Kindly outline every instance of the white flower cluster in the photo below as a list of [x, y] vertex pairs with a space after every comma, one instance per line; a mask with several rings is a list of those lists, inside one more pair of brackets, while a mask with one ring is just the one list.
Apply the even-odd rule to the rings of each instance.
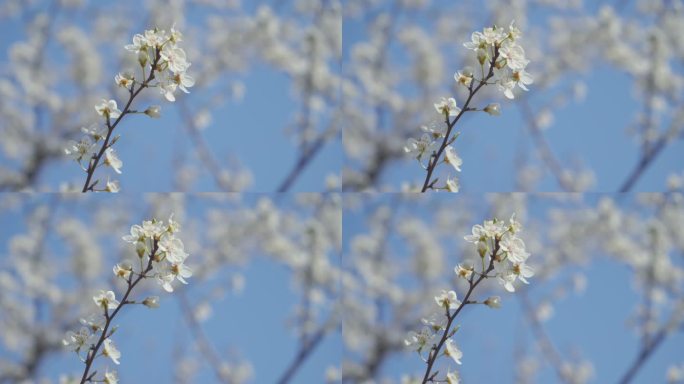
[[[485, 264], [490, 260], [485, 258], [490, 257], [498, 281], [508, 292], [514, 292], [515, 288], [513, 284], [517, 279], [528, 285], [527, 278], [532, 277], [534, 273], [533, 269], [525, 263], [530, 255], [526, 250], [523, 240], [517, 236], [521, 229], [520, 223], [512, 216], [508, 223], [497, 219], [485, 221], [483, 225], [475, 225], [472, 229], [472, 234], [464, 237], [465, 240], [476, 245], [479, 254], [482, 259], [482, 274], [489, 277]], [[472, 269], [472, 267], [464, 267], [459, 265], [455, 268], [458, 275], [464, 278], [463, 270]]]
[[[454, 73], [454, 79], [457, 84], [466, 88], [469, 93], [468, 100], [462, 109], [458, 107], [456, 99], [452, 97], [443, 97], [434, 106], [437, 113], [445, 118], [445, 123], [439, 127], [420, 127], [425, 132], [419, 139], [409, 138], [404, 147], [404, 151], [417, 159], [423, 168], [431, 174], [433, 169], [439, 164], [437, 157], [444, 153], [443, 163], [448, 163], [460, 173], [462, 161], [451, 144], [458, 138], [459, 132], [452, 135], [452, 131], [457, 121], [464, 112], [478, 110], [494, 115], [500, 115], [500, 104], [492, 103], [481, 109], [471, 108], [469, 104], [473, 96], [485, 85], [496, 84], [506, 97], [510, 99], [514, 98], [513, 90], [516, 86], [527, 91], [526, 86], [533, 83], [532, 77], [525, 69], [529, 62], [525, 56], [524, 49], [516, 42], [522, 33], [512, 22], [508, 29], [496, 27], [485, 28], [483, 32], [473, 32], [470, 42], [463, 43], [465, 47], [476, 52], [481, 69], [481, 78], [476, 79], [472, 71], [465, 69]], [[434, 187], [430, 183], [430, 188], [455, 192], [459, 192], [459, 183], [457, 178], [448, 176], [443, 187]], [[421, 160], [426, 154], [429, 158], [428, 165], [423, 164]], [[493, 83], [488, 81], [492, 78], [496, 79]]]
[[[176, 44], [182, 40], [182, 34], [173, 27], [167, 32], [159, 29], [147, 30], [142, 34], [136, 34], [133, 38], [133, 43], [125, 46], [125, 49], [136, 54], [142, 73], [140, 79], [130, 73], [120, 73], [115, 76], [115, 84], [128, 90], [130, 98], [126, 104], [127, 108], [142, 89], [152, 87], [158, 87], [162, 95], [169, 101], [175, 101], [175, 93], [177, 89], [189, 94], [188, 88], [194, 86], [195, 80], [186, 73], [191, 65], [187, 60], [186, 52]], [[153, 118], [159, 118], [161, 107], [156, 105], [150, 106], [142, 112], [128, 109], [120, 110], [115, 99], [103, 99], [95, 107], [95, 112], [104, 119], [104, 124], [95, 124], [81, 129], [85, 135], [80, 141], [69, 141], [64, 152], [73, 158], [89, 176], [84, 192], [88, 190], [94, 190], [95, 183], [88, 184], [102, 156], [104, 165], [111, 167], [119, 175], [123, 164], [112, 147], [119, 137], [111, 137], [112, 133], [124, 115], [130, 113], [141, 113]], [[119, 182], [108, 180], [104, 188], [98, 191], [119, 192]], [[80, 163], [84, 158], [89, 162], [86, 168]], [[97, 146], [102, 141], [101, 147]]]
[[[515, 292], [514, 282], [518, 279], [524, 283], [528, 283], [526, 279], [534, 275], [533, 270], [525, 263], [530, 255], [525, 249], [524, 241], [517, 236], [522, 227], [513, 215], [507, 223], [497, 219], [485, 221], [483, 225], [473, 226], [471, 235], [465, 236], [465, 240], [476, 245], [480, 260], [481, 269], [477, 270], [472, 264], [465, 265], [459, 264], [454, 269], [456, 276], [466, 280], [470, 286], [463, 302], [459, 300], [456, 292], [452, 290], [443, 290], [434, 299], [440, 310], [429, 317], [422, 319], [423, 327], [419, 332], [410, 331], [403, 343], [420, 354], [426, 349], [430, 352], [425, 360], [428, 365], [428, 373], [439, 354], [439, 349], [443, 346], [445, 355], [451, 358], [460, 366], [463, 352], [457, 348], [452, 336], [458, 331], [459, 326], [453, 326], [455, 318], [466, 304], [482, 304], [492, 308], [500, 308], [501, 300], [499, 296], [492, 296], [482, 301], [475, 301], [470, 298], [474, 290], [481, 281], [487, 278], [496, 277], [500, 284], [509, 292]], [[445, 381], [449, 383], [460, 383], [458, 372], [454, 371], [447, 374]], [[495, 275], [489, 275], [493, 270]]]
[[[181, 228], [171, 215], [166, 225], [162, 220], [143, 221], [142, 225], [133, 225], [130, 230], [130, 235], [126, 235], [121, 239], [136, 246], [137, 256], [142, 259], [150, 255], [151, 271], [143, 271], [145, 277], [154, 277], [166, 292], [173, 292], [172, 282], [177, 280], [184, 284], [188, 284], [185, 279], [192, 276], [192, 270], [184, 263], [188, 255], [184, 249], [184, 243], [174, 235]], [[136, 263], [125, 263], [116, 265], [113, 272], [121, 278], [128, 279], [127, 273], [132, 272], [132, 266]]]
[[[167, 32], [160, 29], [147, 30], [142, 34], [136, 34], [133, 38], [133, 43], [125, 46], [125, 49], [137, 55], [138, 62], [143, 70], [143, 78], [146, 73], [154, 72], [154, 78], [158, 79], [160, 92], [170, 102], [175, 101], [175, 93], [177, 89], [189, 94], [188, 88], [194, 86], [195, 80], [186, 73], [191, 65], [187, 60], [185, 51], [176, 44], [182, 40], [182, 34], [173, 27]], [[115, 78], [116, 83], [122, 87], [130, 89], [138, 80], [132, 74], [118, 74]]]
[[[486, 28], [481, 32], [474, 32], [471, 36], [471, 41], [464, 43], [465, 47], [476, 52], [478, 61], [483, 68], [487, 63], [494, 64], [492, 69], [499, 88], [507, 98], [514, 99], [513, 89], [517, 86], [525, 91], [529, 90], [526, 86], [533, 83], [533, 78], [525, 69], [529, 62], [526, 58], [524, 50], [517, 42], [522, 33], [512, 22], [507, 30], [496, 26]], [[455, 76], [456, 81], [466, 86], [470, 85], [467, 79], [472, 82], [472, 74], [463, 75], [458, 71]], [[485, 72], [483, 69], [483, 77]]]
[[[111, 338], [117, 327], [111, 328], [111, 322], [123, 306], [129, 304], [140, 304], [150, 308], [159, 307], [159, 297], [150, 296], [138, 301], [129, 299], [134, 287], [143, 279], [155, 278], [168, 293], [173, 291], [172, 282], [176, 279], [187, 285], [186, 279], [192, 275], [191, 269], [184, 264], [188, 255], [184, 250], [184, 244], [175, 235], [181, 228], [171, 215], [167, 223], [155, 220], [143, 221], [142, 225], [132, 225], [129, 235], [123, 237], [124, 241], [134, 244], [138, 258], [138, 262], [125, 262], [115, 265], [113, 269], [114, 275], [127, 283], [127, 289], [121, 301], [117, 300], [115, 292], [100, 290], [92, 299], [101, 312], [80, 320], [82, 327], [76, 332], [68, 331], [62, 342], [66, 348], [80, 355], [81, 350], [86, 350], [86, 357], [81, 359], [86, 365], [84, 376], [86, 378], [94, 359], [98, 356], [98, 349], [102, 348], [101, 355], [108, 357], [116, 364], [120, 364], [121, 354]], [[100, 381], [109, 384], [115, 384], [119, 381], [116, 371], [107, 370]], [[138, 270], [133, 265], [140, 265]]]

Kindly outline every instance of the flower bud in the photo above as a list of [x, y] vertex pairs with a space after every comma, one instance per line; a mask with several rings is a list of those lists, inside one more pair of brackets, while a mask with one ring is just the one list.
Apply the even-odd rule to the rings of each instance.
[[500, 298], [499, 296], [494, 296], [490, 297], [484, 301], [484, 304], [490, 307], [491, 308], [497, 309], [501, 307]]
[[486, 242], [484, 241], [479, 241], [478, 244], [478, 252], [481, 258], [484, 258], [488, 250], [488, 246]]
[[145, 66], [149, 59], [149, 56], [146, 50], [141, 50], [139, 51], [138, 52], [138, 61], [141, 67], [145, 67]]
[[147, 115], [152, 118], [159, 118], [160, 116], [160, 111], [161, 107], [157, 105], [154, 105], [149, 107], [143, 112]]
[[501, 106], [497, 103], [491, 103], [484, 108], [483, 111], [493, 116], [497, 116], [501, 114], [500, 107]]
[[138, 241], [136, 244], [136, 251], [139, 258], [143, 258], [143, 257], [147, 252], [147, 248], [144, 242], [142, 241]]
[[160, 297], [155, 296], [151, 296], [146, 298], [145, 298], [142, 303], [144, 305], [148, 307], [149, 308], [158, 308], [159, 306], [159, 302], [158, 304], [159, 298]]
[[487, 60], [488, 55], [486, 51], [483, 49], [478, 49], [477, 54], [477, 58], [480, 65], [484, 65], [484, 64]]

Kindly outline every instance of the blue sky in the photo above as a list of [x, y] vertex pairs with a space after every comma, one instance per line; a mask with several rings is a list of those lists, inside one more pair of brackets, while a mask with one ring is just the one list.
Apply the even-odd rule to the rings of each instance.
[[[255, 60], [244, 73], [230, 73], [230, 79], [243, 81], [246, 91], [243, 100], [233, 101], [228, 94], [226, 103], [213, 110], [212, 123], [202, 133], [216, 160], [228, 170], [236, 163], [251, 171], [254, 182], [247, 190], [258, 192], [274, 192], [290, 170], [294, 167], [298, 154], [293, 137], [285, 135], [284, 128], [293, 122], [295, 111], [300, 111], [301, 103], [295, 98], [291, 80], [286, 74]], [[195, 155], [174, 104], [167, 102], [155, 92], [150, 91], [147, 97], [133, 102], [140, 110], [151, 104], [159, 104], [162, 108], [162, 118], [155, 120], [142, 116], [128, 116], [117, 129], [122, 139], [114, 146], [124, 163], [122, 175], [111, 174], [119, 179], [124, 190], [133, 191], [172, 191], [177, 189], [173, 183], [174, 157]], [[324, 191], [326, 177], [331, 174], [339, 175], [342, 162], [341, 135], [327, 143], [292, 187], [293, 191]], [[65, 157], [63, 161], [49, 166], [40, 174], [39, 183], [55, 190], [66, 181], [81, 183], [85, 180], [77, 165]], [[9, 47], [26, 37], [25, 28], [17, 18], [4, 21], [0, 27], [0, 73], [6, 72]], [[191, 94], [181, 96], [188, 104], [191, 110], [196, 111], [205, 106], [216, 91], [199, 85], [191, 89]], [[105, 61], [110, 57], [104, 55], [105, 67], [100, 85], [102, 97], [114, 98], [105, 88], [110, 86], [116, 73], [123, 70]], [[54, 20], [59, 25], [73, 23], [88, 30], [93, 27], [81, 12], [66, 16], [62, 13]], [[219, 190], [208, 173], [204, 171], [192, 191], [215, 191]], [[186, 24], [194, 27], [205, 20], [207, 12], [195, 9], [187, 14]], [[66, 65], [61, 50], [52, 40], [47, 51], [48, 60], [56, 60], [62, 66]], [[291, 7], [280, 7], [282, 17], [291, 17], [304, 23], [300, 16], [293, 15]], [[124, 53], [124, 45], [129, 44], [133, 34], [143, 32], [135, 30], [125, 41], [110, 42]], [[254, 13], [258, 2], [246, 2], [244, 8], [250, 15]], [[75, 135], [80, 136], [79, 127], [95, 120], [97, 116], [93, 108], [91, 116], [92, 120], [73, 127]], [[0, 164], [7, 165], [9, 160], [0, 153]], [[193, 73], [194, 65], [189, 72], [199, 81], [202, 73]], [[202, 57], [188, 57], [188, 61], [200, 62]], [[258, 4], [273, 5], [272, 1], [260, 1]], [[139, 14], [139, 24], [143, 25], [144, 14]], [[333, 63], [332, 70], [337, 71], [339, 66]], [[91, 8], [97, 3], [89, 2]], [[125, 101], [117, 97], [120, 104]]]
[[[201, 326], [216, 351], [222, 356], [236, 356], [251, 363], [254, 371], [253, 383], [275, 382], [289, 365], [298, 346], [296, 335], [288, 325], [301, 298], [294, 286], [290, 270], [262, 254], [251, 254], [245, 267], [222, 268], [217, 277], [223, 280], [236, 273], [243, 273], [245, 280], [244, 290], [238, 294], [230, 294], [212, 303], [212, 316]], [[115, 321], [120, 327], [113, 339], [122, 353], [121, 366], [115, 367], [109, 362], [110, 369], [118, 370], [122, 382], [172, 382], [174, 357], [178, 350], [194, 354], [193, 338], [184, 322], [176, 297], [154, 286], [150, 291], [140, 295], [152, 294], [161, 297], [160, 308], [153, 310], [135, 306], [127, 307]], [[306, 383], [321, 382], [328, 366], [339, 367], [342, 353], [341, 334], [334, 331], [327, 336], [294, 377], [293, 383]], [[3, 211], [0, 215], [0, 269], [7, 268], [8, 239], [26, 230], [24, 220], [17, 220], [17, 211]], [[111, 196], [92, 195], [78, 203], [66, 202], [59, 206], [53, 214], [58, 218], [67, 214], [84, 219], [87, 224], [92, 224], [93, 207], [111, 202]], [[41, 374], [56, 380], [60, 374], [82, 372], [82, 365], [75, 355], [65, 352], [59, 355], [52, 355], [39, 370]], [[196, 196], [189, 199], [187, 216], [201, 220], [207, 209], [215, 204]], [[196, 303], [216, 282], [202, 284], [191, 278], [185, 292], [190, 302]], [[54, 262], [67, 260], [68, 252], [54, 234], [45, 243], [58, 258]], [[135, 195], [122, 194], [116, 198], [127, 199], [125, 205], [130, 207], [132, 212], [145, 212], [150, 208]], [[35, 204], [47, 203], [52, 196], [45, 195], [28, 199], [21, 211], [27, 211]], [[213, 373], [203, 364], [197, 382], [215, 383]], [[107, 276], [116, 259], [114, 254], [106, 254], [107, 247], [103, 246], [105, 257], [103, 276]], [[243, 201], [246, 206], [253, 206], [263, 195], [245, 195]], [[284, 208], [293, 208], [293, 197], [280, 198], [277, 206]], [[102, 241], [115, 243], [128, 229], [123, 227], [122, 231]], [[101, 278], [102, 289], [113, 289], [107, 280]], [[193, 266], [193, 249], [189, 247], [188, 265]], [[145, 218], [134, 214], [132, 224]], [[0, 356], [7, 356], [7, 351], [0, 345]], [[97, 359], [97, 364], [104, 364], [106, 359]], [[121, 286], [115, 290], [120, 296]]]
[[[616, 383], [637, 353], [638, 337], [627, 323], [640, 299], [633, 287], [633, 273], [624, 266], [600, 254], [591, 254], [587, 266], [566, 268], [550, 281], [540, 282], [532, 277], [528, 293], [533, 303], [547, 296], [559, 282], [581, 270], [587, 278], [587, 290], [582, 294], [570, 294], [561, 301], [554, 304], [554, 314], [544, 325], [556, 348], [567, 358], [575, 351], [594, 365], [594, 383]], [[467, 307], [457, 322], [461, 327], [455, 337], [455, 341], [464, 354], [462, 366], [457, 367], [465, 383], [514, 383], [515, 351], [523, 345], [527, 350], [535, 349], [534, 342], [524, 318], [519, 297], [501, 290], [495, 294], [502, 297], [502, 308], [498, 310], [477, 306]], [[666, 370], [670, 365], [679, 364], [684, 353], [684, 335], [680, 332], [669, 337], [642, 368], [634, 383], [649, 383], [664, 382]], [[368, 232], [367, 217], [370, 208], [389, 203], [393, 196], [377, 195], [365, 202], [364, 208], [357, 210], [344, 209], [344, 252], [348, 253], [353, 237]], [[395, 356], [382, 366], [381, 371], [384, 375], [397, 379], [404, 374], [424, 373], [425, 365], [414, 352], [407, 351]], [[458, 201], [465, 202], [474, 214], [474, 223], [484, 221], [488, 205], [486, 197], [465, 194], [455, 197], [448, 195], [433, 196], [431, 202], [453, 208], [454, 214], [458, 214]], [[433, 216], [424, 199], [416, 203], [405, 200], [393, 210], [399, 215], [413, 216], [429, 221]], [[540, 196], [530, 199], [529, 221], [544, 221], [549, 209], [563, 206]], [[393, 250], [385, 255], [390, 263], [406, 264], [406, 244], [395, 235], [389, 238], [387, 249]], [[542, 369], [535, 382], [550, 383], [559, 381], [545, 361], [538, 361]], [[619, 206], [637, 210], [632, 196], [618, 202]], [[446, 259], [453, 261], [445, 267], [453, 268], [458, 261], [448, 250], [452, 248], [445, 244]], [[586, 195], [585, 201], [593, 205], [602, 195]], [[529, 265], [534, 265], [534, 254], [529, 259]], [[459, 298], [465, 293], [458, 290]]]

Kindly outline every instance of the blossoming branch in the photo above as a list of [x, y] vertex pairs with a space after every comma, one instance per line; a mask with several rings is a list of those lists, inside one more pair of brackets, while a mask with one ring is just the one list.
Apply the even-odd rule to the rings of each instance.
[[[115, 347], [112, 337], [117, 328], [112, 326], [112, 322], [124, 306], [130, 304], [139, 304], [152, 308], [159, 307], [159, 297], [151, 296], [141, 300], [131, 299], [133, 290], [143, 279], [155, 279], [166, 292], [173, 292], [172, 283], [177, 280], [186, 285], [186, 279], [192, 275], [191, 269], [184, 263], [188, 256], [180, 239], [175, 236], [180, 229], [179, 224], [170, 217], [167, 223], [155, 220], [145, 221], [140, 225], [132, 225], [130, 235], [124, 236], [123, 240], [135, 246], [135, 256], [132, 260], [115, 265], [113, 269], [114, 275], [126, 283], [126, 289], [120, 301], [116, 299], [116, 293], [102, 290], [92, 298], [100, 312], [80, 320], [83, 325], [78, 332], [68, 331], [63, 342], [64, 346], [76, 353], [85, 365], [80, 381], [81, 384], [88, 382], [102, 382], [108, 384], [115, 384], [119, 381], [116, 371], [111, 371], [107, 368], [100, 378], [96, 378], [98, 371], [92, 370], [94, 361], [98, 356], [109, 357], [115, 364], [120, 365], [121, 352]], [[85, 356], [81, 356], [81, 351], [85, 351]]]
[[[437, 112], [444, 117], [444, 125], [433, 127], [422, 126], [423, 134], [419, 139], [409, 138], [404, 150], [415, 158], [427, 172], [420, 192], [425, 192], [429, 189], [458, 192], [460, 188], [458, 178], [449, 176], [441, 187], [436, 184], [440, 179], [432, 176], [438, 165], [447, 163], [457, 171], [461, 171], [462, 160], [458, 155], [452, 145], [461, 132], [453, 133], [454, 128], [464, 113], [470, 111], [481, 111], [493, 115], [500, 115], [500, 106], [497, 102], [489, 104], [483, 108], [470, 107], [472, 100], [476, 93], [486, 85], [496, 85], [508, 99], [514, 99], [513, 90], [517, 87], [527, 91], [526, 86], [533, 83], [533, 78], [525, 69], [530, 60], [526, 59], [524, 50], [517, 42], [522, 32], [511, 23], [507, 30], [496, 26], [485, 28], [483, 32], [475, 31], [471, 37], [471, 42], [463, 43], [466, 48], [475, 52], [480, 68], [479, 74], [474, 74], [470, 69], [464, 69], [455, 73], [454, 78], [458, 85], [467, 88], [468, 95], [461, 109], [453, 97], [445, 97], [433, 105]], [[427, 155], [429, 161], [425, 165], [422, 160]]]
[[[421, 382], [424, 384], [430, 382], [445, 382], [451, 384], [460, 383], [458, 371], [448, 371], [444, 379], [437, 379], [438, 371], [433, 371], [437, 359], [442, 356], [449, 356], [456, 364], [461, 365], [462, 351], [458, 349], [453, 337], [460, 327], [454, 324], [456, 318], [467, 304], [483, 304], [492, 308], [500, 308], [500, 296], [493, 296], [481, 301], [471, 299], [475, 289], [484, 279], [495, 278], [507, 292], [515, 292], [514, 283], [519, 280], [527, 285], [527, 278], [534, 276], [533, 269], [526, 264], [529, 254], [522, 239], [517, 236], [521, 229], [521, 224], [512, 216], [508, 223], [496, 219], [485, 221], [483, 225], [474, 225], [471, 235], [465, 236], [465, 240], [476, 245], [478, 257], [474, 262], [459, 264], [454, 269], [456, 276], [468, 282], [468, 289], [462, 301], [458, 300], [457, 292], [444, 290], [434, 298], [441, 311], [427, 319], [423, 319], [424, 327], [418, 332], [410, 332], [405, 342], [406, 346], [416, 350], [426, 364], [426, 369]], [[427, 357], [422, 355], [427, 348]]]
[[[115, 81], [118, 86], [127, 89], [129, 96], [121, 111], [116, 101], [104, 99], [95, 107], [95, 111], [103, 118], [104, 122], [81, 129], [85, 135], [80, 141], [70, 141], [64, 152], [76, 160], [87, 175], [81, 192], [95, 191], [118, 192], [120, 187], [117, 181], [108, 180], [101, 189], [95, 189], [100, 180], [92, 180], [96, 169], [103, 164], [111, 168], [120, 175], [123, 164], [112, 147], [121, 136], [111, 136], [125, 115], [140, 113], [156, 119], [160, 116], [160, 106], [152, 105], [141, 111], [131, 109], [133, 101], [144, 88], [157, 88], [168, 102], [174, 102], [177, 89], [189, 94], [188, 89], [195, 84], [194, 79], [186, 73], [191, 65], [187, 60], [185, 51], [177, 45], [182, 39], [182, 34], [173, 27], [167, 32], [159, 29], [145, 30], [144, 35], [136, 34], [133, 38], [133, 43], [125, 46], [125, 49], [136, 55], [141, 72], [139, 76], [131, 73], [120, 73], [115, 76]], [[87, 167], [82, 164], [83, 158], [88, 160]]]

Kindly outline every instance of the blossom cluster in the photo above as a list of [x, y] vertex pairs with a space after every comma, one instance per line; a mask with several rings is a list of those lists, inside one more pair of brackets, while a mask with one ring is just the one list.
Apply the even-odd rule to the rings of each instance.
[[[472, 229], [472, 234], [464, 237], [466, 241], [476, 245], [478, 254], [482, 260], [482, 274], [486, 277], [490, 277], [485, 266], [487, 262], [491, 262], [497, 281], [509, 292], [515, 292], [514, 284], [517, 279], [528, 285], [527, 278], [532, 277], [534, 273], [533, 269], [525, 263], [530, 255], [526, 250], [524, 242], [518, 235], [521, 229], [520, 223], [512, 216], [508, 223], [497, 219], [484, 221], [483, 225], [475, 225]], [[458, 265], [455, 270], [459, 276], [465, 278], [470, 278], [468, 272], [473, 272], [473, 267]], [[489, 254], [490, 260], [484, 260]]]
[[[428, 179], [438, 164], [447, 163], [460, 173], [462, 161], [452, 146], [460, 132], [451, 133], [461, 115], [468, 111], [480, 111], [493, 115], [500, 115], [500, 104], [492, 103], [480, 109], [469, 106], [472, 98], [483, 86], [496, 84], [506, 98], [514, 99], [513, 91], [516, 87], [528, 91], [527, 85], [534, 83], [532, 76], [525, 70], [530, 60], [526, 60], [524, 49], [516, 42], [522, 34], [512, 21], [508, 29], [495, 26], [486, 28], [481, 32], [477, 31], [472, 34], [470, 42], [464, 43], [465, 48], [475, 51], [480, 68], [481, 77], [477, 78], [471, 69], [458, 70], [453, 76], [458, 86], [464, 86], [470, 94], [463, 108], [459, 108], [456, 99], [452, 97], [442, 97], [440, 101], [434, 103], [434, 108], [438, 114], [444, 118], [444, 123], [435, 127], [421, 126], [423, 133], [419, 139], [408, 138], [403, 150], [418, 160], [422, 167], [428, 171]], [[423, 192], [428, 188], [453, 192], [459, 192], [459, 182], [457, 178], [448, 176], [443, 186], [436, 188], [429, 178], [423, 188]], [[429, 163], [423, 164], [422, 159], [427, 156]], [[443, 160], [439, 161], [443, 153]]]
[[[449, 357], [460, 366], [463, 354], [452, 338], [460, 326], [452, 327], [455, 318], [466, 304], [482, 304], [492, 308], [500, 308], [501, 298], [497, 296], [491, 296], [481, 302], [470, 298], [475, 288], [483, 279], [494, 278], [509, 292], [515, 292], [514, 282], [518, 280], [528, 284], [527, 278], [534, 276], [532, 268], [525, 264], [530, 254], [526, 251], [524, 242], [518, 235], [522, 227], [514, 216], [507, 222], [495, 219], [473, 226], [471, 235], [464, 236], [466, 241], [475, 244], [480, 263], [459, 264], [453, 269], [456, 277], [468, 281], [469, 290], [462, 302], [454, 290], [443, 290], [433, 298], [440, 311], [433, 313], [430, 317], [422, 319], [423, 327], [419, 332], [411, 331], [404, 341], [405, 345], [421, 354], [424, 350], [428, 349], [428, 357], [423, 359], [428, 365], [427, 378], [434, 361], [440, 356], [439, 351], [443, 346], [445, 356]], [[457, 371], [448, 371], [443, 383], [460, 383], [460, 378]], [[482, 266], [477, 269], [475, 265]]]
[[[89, 176], [83, 191], [94, 190], [95, 182], [91, 184], [90, 179], [99, 164], [100, 158], [104, 155], [103, 164], [112, 168], [117, 174], [121, 174], [123, 164], [112, 147], [119, 137], [112, 137], [112, 133], [124, 115], [131, 113], [141, 113], [153, 118], [160, 118], [161, 107], [156, 105], [149, 106], [143, 112], [129, 109], [134, 98], [145, 88], [157, 87], [166, 100], [172, 102], [176, 99], [175, 94], [178, 89], [189, 94], [188, 88], [194, 86], [195, 80], [187, 72], [191, 65], [184, 50], [177, 45], [182, 39], [182, 34], [172, 26], [169, 32], [156, 28], [134, 36], [132, 44], [125, 45], [125, 49], [135, 54], [142, 73], [139, 77], [130, 72], [120, 73], [114, 77], [116, 85], [129, 91], [129, 98], [123, 111], [119, 108], [117, 101], [112, 99], [103, 99], [94, 108], [96, 112], [104, 121], [81, 129], [85, 136], [79, 141], [69, 141], [64, 152], [74, 159]], [[108, 180], [101, 191], [118, 192], [120, 188], [118, 182]], [[81, 163], [85, 158], [88, 162], [87, 167]]]
[[[167, 223], [155, 220], [143, 221], [142, 225], [133, 225], [130, 230], [130, 235], [122, 236], [123, 240], [135, 246], [136, 253], [141, 261], [149, 254], [149, 271], [144, 271], [144, 277], [148, 278], [152, 277], [168, 292], [173, 292], [172, 283], [177, 280], [184, 284], [188, 284], [185, 278], [192, 277], [192, 270], [184, 263], [188, 255], [185, 251], [183, 242], [175, 235], [181, 228], [171, 215]], [[114, 267], [114, 274], [124, 279], [129, 279], [135, 262], [125, 262]]]
[[[508, 99], [514, 99], [513, 91], [516, 86], [526, 91], [529, 89], [525, 86], [533, 84], [533, 77], [525, 70], [530, 61], [526, 59], [524, 50], [517, 42], [521, 35], [521, 31], [512, 22], [507, 30], [496, 26], [486, 28], [481, 32], [474, 32], [471, 36], [471, 41], [463, 44], [467, 49], [475, 51], [479, 64], [484, 68], [485, 64], [489, 63], [491, 69], [498, 87]], [[457, 72], [454, 77], [457, 82], [468, 87], [473, 78], [472, 74], [467, 72], [463, 73]], [[483, 69], [483, 78], [485, 73]]]
[[[134, 287], [144, 279], [155, 279], [166, 292], [173, 292], [172, 283], [177, 280], [186, 285], [186, 278], [192, 276], [192, 270], [184, 264], [188, 254], [185, 252], [183, 242], [175, 235], [181, 228], [172, 215], [167, 222], [154, 220], [143, 221], [142, 225], [133, 225], [130, 230], [130, 235], [123, 236], [123, 240], [134, 245], [137, 259], [116, 264], [112, 269], [115, 277], [124, 281], [127, 287], [122, 299], [118, 301], [114, 291], [101, 290], [91, 298], [100, 311], [80, 320], [82, 327], [76, 332], [68, 331], [62, 342], [66, 348], [77, 353], [86, 365], [83, 378], [88, 378], [88, 373], [94, 360], [98, 356], [98, 350], [102, 348], [101, 355], [110, 358], [114, 364], [120, 364], [121, 353], [116, 347], [111, 338], [117, 327], [110, 328], [113, 319], [125, 304], [140, 304], [152, 309], [159, 306], [159, 296], [149, 296], [141, 300], [132, 300], [130, 297]], [[107, 370], [99, 381], [109, 384], [114, 384], [118, 382], [117, 372]], [[84, 358], [79, 354], [83, 350], [86, 354]]]
[[[126, 45], [125, 49], [137, 55], [137, 59], [143, 71], [143, 82], [146, 73], [150, 71], [154, 74], [153, 78], [159, 79], [158, 85], [161, 94], [170, 102], [175, 101], [175, 93], [177, 89], [189, 94], [188, 88], [194, 86], [195, 82], [194, 78], [188, 75], [187, 71], [191, 65], [187, 60], [186, 52], [176, 44], [182, 40], [182, 34], [173, 27], [167, 32], [160, 29], [147, 30], [142, 34], [135, 34], [132, 44]], [[116, 84], [129, 90], [139, 80], [129, 73], [120, 74], [115, 77]]]

